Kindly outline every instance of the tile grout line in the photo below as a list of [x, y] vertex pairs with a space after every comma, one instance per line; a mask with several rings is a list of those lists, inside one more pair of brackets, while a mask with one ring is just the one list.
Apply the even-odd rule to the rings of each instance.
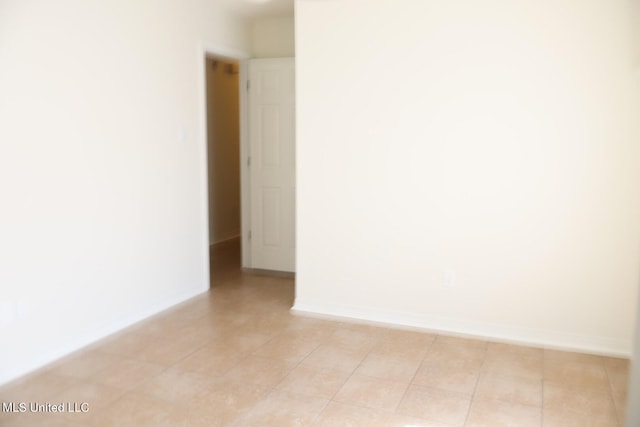
[[624, 427], [624, 420], [620, 419], [619, 409], [616, 402], [614, 398], [614, 392], [610, 374], [605, 361], [603, 357], [603, 365], [608, 384], [609, 393], [609, 399], [615, 412], [616, 420], [619, 427]]
[[483, 359], [478, 376], [472, 392], [469, 407], [466, 414], [465, 419], [463, 426], [466, 426], [468, 422], [469, 416], [470, 414], [475, 401], [476, 396], [475, 395], [478, 383], [480, 379], [480, 376], [482, 372], [482, 367], [485, 363], [487, 359], [487, 355], [488, 351], [489, 343], [490, 342], [486, 341], [486, 346], [485, 346]]
[[545, 409], [545, 393], [546, 377], [548, 358], [547, 349], [543, 348], [542, 374], [541, 382], [542, 384], [541, 397], [541, 426], [544, 427]]
[[396, 415], [403, 416], [405, 415], [398, 412], [400, 405], [406, 397], [408, 393], [411, 386], [414, 385], [414, 381], [418, 373], [422, 367], [425, 360], [429, 354], [432, 350], [432, 347], [437, 340], [440, 335], [439, 334], [435, 334], [434, 338], [429, 344], [428, 348], [417, 367], [416, 370], [411, 377], [409, 381], [406, 389], [395, 408], [393, 412]]

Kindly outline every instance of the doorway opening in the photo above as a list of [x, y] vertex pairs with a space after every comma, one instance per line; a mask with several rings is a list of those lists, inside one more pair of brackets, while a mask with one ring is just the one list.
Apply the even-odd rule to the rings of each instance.
[[243, 268], [287, 272], [295, 272], [295, 157], [294, 62], [292, 58], [251, 59], [241, 54], [227, 54], [204, 48], [203, 53], [201, 92], [202, 143], [204, 170], [203, 179], [206, 183], [208, 203], [204, 220], [208, 222], [209, 234], [204, 242], [208, 245], [209, 257], [205, 266], [211, 286], [223, 278], [233, 265], [237, 274]]
[[238, 61], [206, 54], [205, 61], [207, 144], [209, 224], [209, 260], [212, 286], [223, 272], [240, 269], [242, 248], [241, 229], [241, 182], [240, 153], [241, 149], [240, 100], [240, 65]]

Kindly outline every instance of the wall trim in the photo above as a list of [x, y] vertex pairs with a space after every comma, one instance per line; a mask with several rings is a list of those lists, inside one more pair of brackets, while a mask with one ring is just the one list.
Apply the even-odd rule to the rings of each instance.
[[574, 334], [547, 330], [523, 328], [487, 323], [481, 323], [463, 319], [447, 318], [420, 313], [401, 312], [362, 307], [337, 305], [297, 299], [291, 309], [292, 314], [336, 320], [372, 324], [386, 327], [415, 330], [427, 332], [485, 339], [492, 341], [586, 353], [607, 356], [629, 358], [631, 354], [630, 343], [623, 340], [587, 335]]

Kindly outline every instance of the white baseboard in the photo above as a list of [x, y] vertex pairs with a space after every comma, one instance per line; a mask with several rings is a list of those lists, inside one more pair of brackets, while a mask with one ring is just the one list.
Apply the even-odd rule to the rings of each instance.
[[521, 328], [487, 323], [481, 323], [460, 319], [445, 318], [424, 314], [388, 311], [361, 307], [352, 307], [306, 301], [296, 300], [290, 311], [295, 314], [338, 320], [366, 323], [395, 328], [408, 329], [486, 339], [491, 341], [502, 342], [561, 350], [574, 351], [599, 355], [628, 358], [631, 354], [631, 343], [621, 340], [604, 337], [574, 334], [546, 330]]
[[126, 316], [115, 319], [109, 324], [100, 326], [81, 336], [74, 337], [71, 341], [62, 343], [57, 347], [41, 353], [24, 361], [20, 366], [12, 366], [10, 371], [0, 370], [0, 386], [20, 378], [26, 375], [36, 373], [51, 363], [128, 327], [138, 322], [150, 317], [208, 291], [208, 285], [207, 287], [198, 289], [193, 289], [165, 300], [136, 313], [132, 313]]

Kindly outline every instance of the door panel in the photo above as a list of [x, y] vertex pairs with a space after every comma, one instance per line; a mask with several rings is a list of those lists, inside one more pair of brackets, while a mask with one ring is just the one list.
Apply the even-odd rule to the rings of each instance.
[[251, 214], [251, 264], [253, 268], [293, 272], [295, 267], [295, 128], [294, 63], [293, 58], [249, 60], [249, 139], [251, 163], [250, 170]]

